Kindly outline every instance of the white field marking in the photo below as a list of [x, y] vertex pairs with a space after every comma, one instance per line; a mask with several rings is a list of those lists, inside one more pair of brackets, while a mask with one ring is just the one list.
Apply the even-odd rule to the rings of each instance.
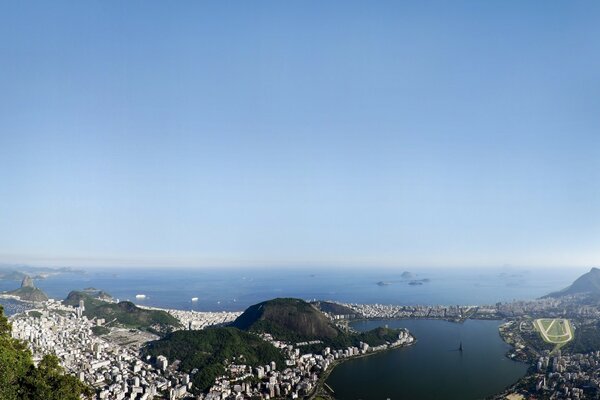
[[[533, 322], [537, 325], [544, 340], [550, 343], [557, 344], [563, 344], [568, 342], [573, 339], [572, 329], [568, 320], [564, 319], [553, 319], [547, 329], [543, 327], [542, 321], [548, 319], [538, 319]], [[548, 335], [551, 328], [557, 321], [561, 321], [565, 330], [565, 333], [561, 335]]]

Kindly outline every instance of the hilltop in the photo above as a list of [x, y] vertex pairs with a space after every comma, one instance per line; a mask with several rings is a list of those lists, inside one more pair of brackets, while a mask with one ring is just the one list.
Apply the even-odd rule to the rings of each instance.
[[545, 296], [545, 298], [552, 297], [560, 297], [570, 295], [590, 295], [596, 297], [600, 297], [600, 269], [595, 267], [578, 278], [569, 286], [563, 290], [551, 293]]
[[42, 290], [35, 287], [32, 278], [27, 275], [25, 275], [22, 280], [21, 287], [18, 289], [6, 292], [7, 294], [19, 297], [20, 300], [27, 301], [40, 302], [47, 301], [48, 297]]
[[307, 346], [310, 351], [320, 352], [326, 346], [336, 349], [340, 349], [350, 346], [358, 346], [362, 341], [372, 346], [376, 346], [396, 340], [400, 331], [395, 329], [379, 328], [370, 331], [358, 333], [342, 330], [332, 322], [314, 305], [300, 299], [288, 298], [277, 298], [251, 306], [230, 325], [245, 331], [270, 334], [276, 339], [292, 343], [307, 341], [320, 341], [320, 344]]
[[[89, 318], [101, 318], [105, 319], [107, 323], [113, 321], [128, 327], [151, 331], [158, 333], [163, 333], [167, 332], [173, 327], [179, 327], [180, 323], [176, 318], [164, 311], [160, 310], [149, 310], [138, 307], [133, 303], [128, 301], [123, 301], [118, 303], [105, 301], [95, 297], [86, 292], [80, 291], [71, 291], [64, 302], [64, 304], [78, 307], [80, 299], [84, 301], [84, 310], [83, 314]], [[104, 291], [99, 293], [105, 295]]]
[[311, 304], [299, 299], [287, 298], [277, 298], [251, 306], [231, 324], [235, 327], [247, 331], [268, 333], [283, 340], [294, 340], [331, 339], [340, 335], [341, 331], [327, 319], [327, 317]]

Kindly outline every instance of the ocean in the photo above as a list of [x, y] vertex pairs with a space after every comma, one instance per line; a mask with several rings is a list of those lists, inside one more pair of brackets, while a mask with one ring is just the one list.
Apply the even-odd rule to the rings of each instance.
[[[587, 270], [570, 268], [542, 269], [522, 269], [514, 267], [494, 268], [469, 268], [405, 269], [411, 272], [412, 277], [408, 279], [402, 277], [403, 269], [394, 270], [381, 268], [345, 269], [307, 267], [303, 268], [192, 269], [165, 268], [161, 269], [92, 269], [82, 273], [70, 273], [35, 281], [36, 285], [47, 293], [51, 298], [64, 299], [70, 291], [91, 287], [104, 290], [120, 300], [129, 300], [142, 305], [198, 311], [240, 311], [255, 303], [277, 297], [295, 297], [307, 300], [317, 299], [355, 303], [452, 305], [494, 304], [498, 302], [533, 299], [565, 287]], [[0, 281], [0, 290], [10, 290], [19, 287], [20, 281]], [[428, 279], [420, 285], [408, 285], [409, 280]], [[146, 299], [135, 299], [138, 294], [146, 295]], [[191, 302], [192, 297], [197, 297], [199, 301]]]

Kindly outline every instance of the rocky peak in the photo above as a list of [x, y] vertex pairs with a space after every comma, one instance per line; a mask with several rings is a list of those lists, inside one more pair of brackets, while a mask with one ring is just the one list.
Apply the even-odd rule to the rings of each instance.
[[22, 288], [27, 287], [35, 288], [33, 281], [31, 277], [27, 275], [26, 274], [22, 281], [21, 286]]

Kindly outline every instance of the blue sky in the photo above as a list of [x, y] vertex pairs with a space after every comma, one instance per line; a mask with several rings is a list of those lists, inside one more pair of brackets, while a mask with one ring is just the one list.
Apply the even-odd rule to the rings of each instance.
[[84, 266], [356, 265], [361, 266], [590, 266], [600, 264], [600, 5], [596, 2], [460, 1], [364, 2], [342, 1], [261, 2], [43, 1], [1, 3], [0, 10], [0, 262]]

